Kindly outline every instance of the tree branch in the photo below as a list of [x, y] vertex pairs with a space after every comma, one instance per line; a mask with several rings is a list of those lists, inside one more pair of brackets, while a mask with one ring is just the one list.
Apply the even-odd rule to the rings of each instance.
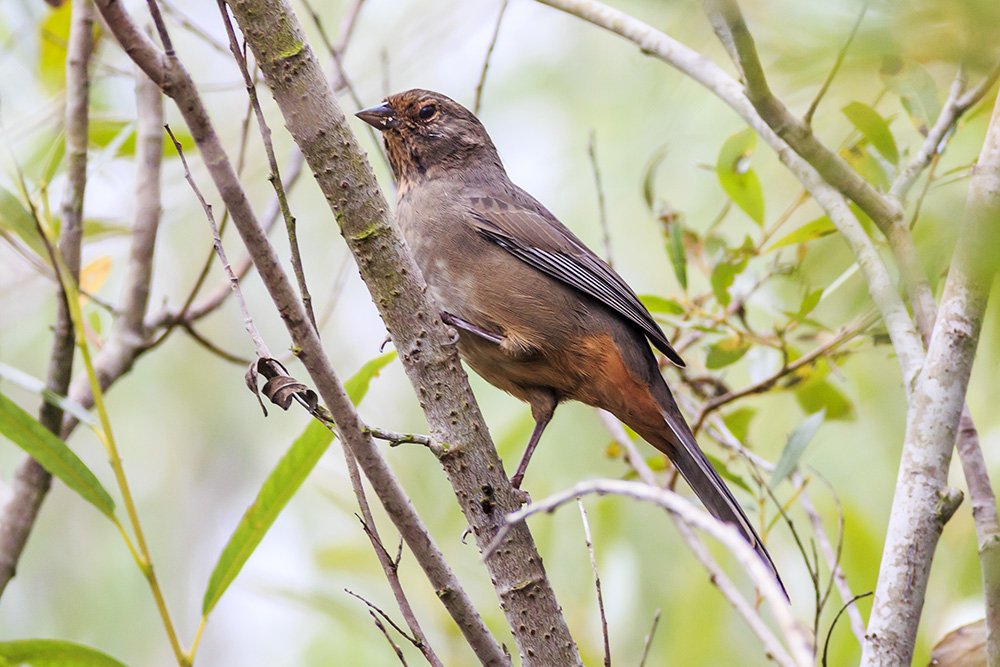
[[[707, 513], [672, 491], [645, 483], [606, 479], [598, 479], [579, 483], [568, 489], [507, 515], [506, 522], [486, 550], [487, 556], [504, 542], [508, 531], [532, 515], [541, 512], [550, 513], [561, 505], [587, 494], [595, 493], [599, 495], [614, 494], [657, 504], [686, 524], [708, 534], [725, 546], [746, 571], [767, 600], [782, 632], [788, 641], [793, 656], [779, 664], [811, 667], [814, 662], [808, 639], [797, 623], [789, 603], [772, 575], [759, 557], [733, 526], [719, 522]], [[786, 652], [778, 644], [765, 642], [768, 651], [777, 659]], [[756, 631], [760, 628], [750, 625]]]
[[910, 400], [902, 459], [868, 631], [870, 640], [863, 649], [862, 666], [910, 663], [932, 557], [942, 526], [939, 507], [946, 492], [946, 479], [989, 290], [996, 271], [995, 249], [1000, 241], [1000, 105], [996, 105], [970, 186], [966, 215], [949, 272], [922, 373]]
[[594, 0], [537, 0], [622, 36], [637, 45], [644, 53], [654, 56], [698, 82], [738, 113], [776, 153], [779, 159], [802, 184], [831, 220], [851, 248], [863, 272], [869, 291], [885, 323], [903, 373], [904, 384], [909, 388], [919, 369], [924, 355], [922, 344], [907, 310], [879, 253], [838, 190], [827, 183], [817, 171], [791, 148], [762, 118], [744, 93], [742, 87], [712, 61], [681, 43], [634, 18]]
[[[389, 223], [385, 205], [328, 84], [323, 77], [291, 9], [280, 2], [232, 3], [231, 7], [284, 114], [286, 122], [330, 202], [392, 332], [405, 367], [420, 388], [433, 436], [450, 445], [443, 460], [477, 537], [492, 535], [504, 512], [515, 507], [517, 502], [489, 440], [453, 347], [438, 347], [450, 338], [415, 278], [419, 274]], [[320, 396], [333, 414], [338, 430], [447, 608], [484, 665], [507, 665], [510, 661], [485, 626], [363, 426], [333, 370], [244, 194], [187, 71], [174, 59], [164, 61], [117, 1], [98, 0], [98, 5], [110, 29], [129, 55], [176, 101], [216, 185], [293, 340], [294, 345]], [[526, 530], [508, 552], [488, 565], [508, 614], [527, 630], [517, 638], [526, 664], [580, 664], [570, 636]], [[550, 632], [537, 632], [542, 622]]]
[[[90, 81], [89, 68], [93, 47], [93, 6], [90, 0], [81, 0], [73, 4], [66, 62], [65, 149], [67, 164], [66, 188], [62, 199], [60, 236], [58, 248], [74, 282], [79, 282], [84, 192], [86, 188]], [[51, 482], [51, 475], [34, 459], [27, 457], [17, 467], [11, 486], [11, 496], [0, 511], [0, 596], [14, 575], [17, 565]], [[75, 346], [75, 338], [64, 291], [60, 291], [46, 386], [48, 390], [60, 395], [66, 395], [71, 380]], [[40, 423], [58, 436], [63, 416], [61, 408], [49, 402], [42, 402], [39, 418]]]

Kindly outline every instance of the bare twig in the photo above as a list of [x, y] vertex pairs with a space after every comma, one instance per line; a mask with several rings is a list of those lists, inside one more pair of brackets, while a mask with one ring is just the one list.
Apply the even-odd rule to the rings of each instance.
[[[791, 655], [787, 654], [763, 623], [758, 613], [752, 611], [746, 618], [765, 645], [768, 652], [784, 665], [811, 666], [813, 662], [812, 653], [808, 640], [796, 621], [788, 602], [770, 571], [733, 526], [721, 523], [674, 492], [644, 483], [607, 479], [599, 479], [579, 483], [542, 501], [535, 502], [507, 515], [505, 524], [497, 534], [486, 550], [486, 557], [503, 542], [510, 528], [537, 513], [554, 511], [557, 507], [583, 495], [594, 493], [620, 495], [657, 504], [680, 518], [679, 528], [683, 524], [707, 533], [720, 542], [729, 550], [764, 594], [791, 649]], [[736, 592], [736, 598], [749, 608], [745, 600]]]
[[872, 592], [866, 592], [855, 596], [849, 600], [845, 602], [832, 621], [826, 637], [824, 641], [821, 663], [823, 667], [827, 667], [827, 659], [829, 644], [835, 627], [840, 618], [845, 611], [851, 609], [856, 609], [855, 601], [867, 597], [873, 594]]
[[966, 404], [962, 412], [959, 435], [956, 442], [967, 483], [974, 520], [983, 580], [987, 636], [986, 643], [988, 665], [1000, 665], [1000, 516], [998, 516], [997, 501], [988, 476], [988, 470], [979, 441], [976, 429]]
[[860, 27], [868, 8], [869, 0], [864, 0], [855, 22], [848, 36], [839, 52], [831, 69], [828, 75], [814, 99], [803, 117], [803, 121], [806, 126], [810, 126], [814, 115], [820, 102], [825, 95], [842, 64], [846, 55], [847, 50], [854, 39]]
[[473, 113], [478, 115], [481, 108], [482, 97], [486, 79], [493, 51], [496, 45], [499, 35], [500, 29], [508, 4], [508, 0], [502, 0], [501, 6], [495, 24], [494, 30], [488, 46], [480, 76], [475, 91], [475, 95], [473, 109]]
[[905, 200], [907, 194], [913, 183], [935, 156], [941, 153], [948, 138], [962, 114], [978, 102], [990, 89], [1000, 76], [1000, 62], [997, 62], [984, 79], [972, 89], [966, 92], [964, 72], [960, 68], [949, 91], [949, 95], [938, 117], [921, 147], [907, 165], [899, 174], [890, 187], [889, 195], [901, 201]]
[[181, 161], [186, 179], [203, 209], [212, 232], [215, 251], [229, 280], [230, 287], [236, 298], [244, 321], [244, 325], [253, 343], [257, 358], [270, 358], [271, 354], [254, 323], [242, 294], [239, 284], [239, 280], [233, 271], [225, 252], [214, 217], [211, 206], [206, 202], [191, 173], [181, 145], [167, 125], [165, 128], [172, 141]]
[[289, 241], [292, 267], [295, 275], [304, 309], [314, 329], [318, 330], [312, 306], [312, 301], [306, 282], [296, 231], [296, 222], [290, 211], [281, 178], [271, 139], [271, 132], [266, 122], [256, 94], [256, 85], [250, 74], [245, 57], [238, 44], [224, 0], [217, 1], [229, 41], [230, 50], [243, 76], [251, 106], [255, 114], [271, 173], [268, 178], [274, 188], [285, 225]]
[[799, 180], [841, 233], [855, 255], [866, 279], [869, 291], [885, 322], [902, 370], [905, 386], [911, 387], [923, 358], [922, 343], [885, 263], [837, 188], [826, 182], [819, 172], [770, 127], [745, 94], [742, 87], [720, 68], [700, 54], [663, 33], [626, 14], [594, 0], [538, 0], [617, 34], [633, 42], [645, 53], [658, 58], [695, 80], [721, 99], [742, 117], [776, 153], [778, 157]]
[[659, 622], [661, 614], [661, 610], [657, 609], [653, 616], [649, 633], [646, 636], [644, 641], [643, 650], [638, 667], [644, 667], [648, 658], [653, 638]]
[[[408, 635], [397, 628], [399, 632], [418, 648], [432, 667], [444, 667], [428, 642], [405, 594], [398, 576], [398, 567], [399, 559], [392, 559], [381, 540], [366, 496], [356, 460], [348, 447], [344, 447], [343, 450], [351, 482], [361, 513], [360, 519], [364, 530], [370, 541], [389, 584], [398, 607], [413, 636]], [[392, 620], [386, 617], [392, 625], [396, 627]], [[365, 599], [359, 598], [371, 606]]]
[[[188, 72], [177, 60], [166, 60], [136, 27], [122, 4], [111, 0], [96, 0], [109, 28], [131, 58], [175, 99], [213, 179], [295, 344], [322, 400], [334, 416], [339, 434], [355, 455], [372, 486], [472, 648], [485, 665], [507, 665], [510, 661], [487, 628], [370, 437], [363, 433], [359, 416], [348, 398], [305, 315], [275, 253], [251, 208]], [[286, 124], [313, 164], [313, 170], [321, 187], [343, 216], [338, 218], [350, 239], [359, 233], [349, 222], [378, 230], [378, 239], [367, 238], [382, 248], [398, 247], [390, 226], [384, 232], [379, 222], [387, 217], [384, 199], [379, 206], [370, 170], [365, 166], [352, 135], [290, 7], [282, 3], [234, 3], [231, 7], [240, 25], [253, 15], [250, 45], [281, 108], [293, 98], [307, 109], [297, 117], [284, 107]], [[413, 313], [431, 312], [425, 293], [400, 284], [400, 295], [381, 302], [398, 346], [417, 340]], [[455, 426], [470, 423], [447, 415], [451, 412], [463, 414], [469, 410], [450, 398], [428, 408], [428, 420], [447, 443], [462, 443], [463, 465], [469, 464], [480, 452], [467, 444], [485, 440], [485, 425], [479, 434]], [[437, 347], [432, 340], [447, 340], [444, 326], [432, 327], [429, 316], [418, 328], [434, 337], [423, 337], [422, 365], [418, 372], [440, 373], [439, 386], [459, 389], [470, 407], [475, 401], [454, 362], [429, 363]], [[404, 266], [411, 275], [419, 275], [410, 257], [396, 258], [396, 263], [383, 265], [384, 257], [373, 250], [361, 271], [398, 276]], [[509, 573], [498, 579], [545, 577], [536, 552], [531, 564], [519, 548]], [[496, 497], [501, 511], [516, 504], [512, 491], [500, 490]], [[288, 57], [295, 59], [295, 76], [282, 82]], [[498, 489], [503, 482], [499, 459], [495, 460], [497, 480], [487, 477]], [[340, 191], [338, 184], [347, 177], [360, 187]], [[516, 615], [523, 607], [510, 597], [505, 600]], [[577, 653], [571, 639], [559, 649]], [[301, 50], [289, 55], [287, 44], [302, 45]], [[482, 525], [483, 516], [471, 516], [470, 521]], [[553, 596], [554, 618], [561, 620]]]
[[[65, 145], [67, 164], [66, 187], [62, 203], [62, 220], [58, 249], [74, 283], [79, 282], [84, 194], [86, 187], [90, 80], [89, 69], [93, 47], [94, 5], [88, 0], [82, 0], [73, 4], [66, 67]], [[27, 457], [18, 466], [11, 485], [11, 495], [0, 511], [0, 596], [15, 573], [16, 567], [35, 522], [42, 502], [51, 484], [51, 475], [34, 459]], [[59, 299], [46, 384], [47, 389], [59, 395], [66, 395], [72, 378], [75, 338], [64, 289]], [[40, 408], [39, 422], [57, 436], [60, 432], [64, 412], [57, 406], [45, 401]]]
[[594, 580], [601, 623], [604, 651], [604, 667], [611, 667], [611, 661], [610, 642], [600, 579], [597, 566], [595, 552], [591, 535], [590, 527], [585, 507], [581, 498], [576, 498], [581, 517], [585, 538], [586, 545], [590, 558]]
[[863, 332], [874, 323], [875, 317], [871, 315], [863, 318], [859, 323], [852, 326], [846, 327], [835, 337], [806, 354], [791, 362], [787, 362], [777, 371], [768, 377], [741, 389], [729, 392], [711, 399], [702, 406], [692, 427], [693, 432], [697, 433], [703, 424], [706, 417], [714, 411], [727, 404], [750, 395], [761, 393], [768, 390], [784, 377], [812, 363], [818, 359], [825, 356]]
[[599, 221], [602, 232], [602, 237], [605, 259], [609, 265], [613, 266], [613, 259], [610, 232], [605, 199], [600, 170], [596, 153], [596, 132], [591, 131], [588, 143], [588, 155], [594, 176], [598, 205]]

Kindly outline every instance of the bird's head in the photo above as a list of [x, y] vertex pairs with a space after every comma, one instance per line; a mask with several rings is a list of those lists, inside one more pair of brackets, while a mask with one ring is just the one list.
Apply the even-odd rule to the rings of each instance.
[[381, 104], [359, 112], [355, 115], [382, 132], [388, 157], [396, 178], [401, 181], [436, 177], [455, 170], [473, 176], [480, 172], [502, 167], [496, 150], [484, 127], [472, 112], [445, 95], [427, 90], [414, 89], [387, 97]]

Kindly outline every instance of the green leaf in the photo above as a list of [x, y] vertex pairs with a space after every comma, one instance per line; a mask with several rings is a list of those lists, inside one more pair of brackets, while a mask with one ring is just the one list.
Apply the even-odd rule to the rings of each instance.
[[728, 291], [737, 276], [746, 268], [748, 261], [747, 257], [743, 257], [740, 261], [721, 260], [714, 268], [710, 280], [713, 293], [718, 303], [723, 306], [728, 306], [731, 300], [731, 296]]
[[705, 364], [707, 369], [714, 370], [722, 368], [736, 362], [744, 356], [746, 352], [750, 349], [751, 343], [741, 337], [732, 337], [720, 341], [710, 345], [706, 356], [706, 360]]
[[[220, 556], [210, 578], [203, 600], [203, 616], [209, 614], [255, 550], [277, 517], [304, 481], [333, 440], [334, 433], [320, 422], [315, 420], [309, 423], [269, 475], [262, 486], [254, 502], [246, 511]], [[372, 379], [398, 355], [393, 351], [372, 359], [345, 383], [345, 390], [355, 405], [363, 399], [369, 388]]]
[[667, 238], [666, 249], [680, 287], [686, 291], [688, 284], [686, 255], [683, 242], [684, 230], [683, 224], [680, 214], [663, 219], [667, 227]]
[[[118, 156], [131, 157], [135, 155], [136, 145], [136, 126], [134, 120], [130, 120], [110, 118], [96, 118], [91, 121], [89, 128], [89, 141], [92, 147], [112, 150], [112, 156]], [[180, 130], [172, 128], [175, 136], [187, 156], [195, 147], [194, 139], [190, 134]], [[163, 136], [163, 155], [168, 158], [177, 157], [177, 152], [169, 136], [164, 131]]]
[[809, 380], [796, 386], [795, 397], [801, 408], [808, 413], [824, 410], [828, 419], [833, 420], [841, 419], [848, 420], [853, 418], [853, 409], [850, 400], [838, 389], [824, 377], [814, 377]]
[[97, 478], [65, 443], [47, 430], [40, 423], [5, 396], [0, 393], [0, 432], [34, 458], [51, 474], [64, 482], [67, 486], [93, 505], [106, 516], [113, 517], [114, 511], [114, 502]]
[[734, 410], [723, 415], [723, 422], [737, 440], [741, 442], [745, 442], [749, 431], [750, 422], [757, 412], [756, 408], [743, 407]]
[[705, 453], [706, 457], [712, 466], [723, 479], [744, 490], [752, 495], [753, 491], [743, 478], [729, 471], [723, 462], [719, 459], [711, 454]]
[[824, 291], [823, 289], [817, 289], [805, 295], [798, 311], [792, 319], [801, 320], [811, 313], [819, 303]]
[[19, 236], [30, 249], [36, 253], [41, 260], [47, 264], [50, 259], [45, 245], [35, 223], [34, 217], [14, 194], [0, 187], [0, 229], [13, 232]]
[[50, 11], [39, 27], [39, 57], [38, 61], [40, 78], [51, 93], [60, 90], [65, 87], [65, 65], [71, 20], [71, 2], [66, 2], [62, 6]]
[[352, 402], [356, 405], [360, 403], [368, 392], [371, 380], [378, 375], [383, 368], [396, 358], [397, 353], [393, 351], [381, 355], [367, 362], [349, 379], [344, 383], [345, 390]]
[[767, 251], [769, 252], [781, 247], [803, 243], [833, 234], [836, 230], [833, 224], [827, 216], [823, 216], [805, 224], [801, 227], [788, 234], [770, 246]]
[[717, 159], [716, 172], [720, 184], [729, 197], [738, 206], [759, 225], [764, 224], [764, 201], [763, 192], [759, 179], [749, 164], [750, 157], [753, 153], [756, 142], [756, 133], [749, 128], [731, 136], [724, 142]]
[[83, 645], [59, 640], [39, 639], [0, 642], [0, 659], [11, 665], [37, 667], [126, 667], [123, 663], [95, 649]]
[[125, 225], [112, 223], [104, 220], [91, 218], [85, 218], [83, 221], [83, 237], [91, 240], [102, 238], [127, 235], [131, 233], [131, 228]]
[[645, 168], [643, 180], [643, 198], [649, 210], [653, 212], [656, 208], [655, 179], [656, 173], [660, 165], [668, 153], [668, 147], [662, 146], [656, 150]]
[[852, 123], [880, 154], [888, 161], [894, 165], [898, 165], [899, 155], [894, 138], [885, 119], [871, 107], [860, 102], [852, 102], [842, 108], [842, 111]]
[[856, 145], [841, 150], [840, 154], [851, 167], [861, 176], [870, 183], [881, 190], [886, 191], [889, 187], [889, 180], [881, 165], [863, 146]]
[[915, 128], [926, 138], [930, 128], [939, 116], [941, 109], [934, 80], [924, 67], [913, 61], [905, 61], [895, 58], [884, 63], [880, 72], [888, 89], [899, 95], [902, 104]]
[[202, 614], [208, 616], [261, 541], [281, 511], [301, 485], [333, 440], [333, 433], [319, 421], [313, 420], [295, 441], [266, 479], [254, 502], [246, 511], [219, 558], [210, 578], [203, 600]]
[[80, 404], [56, 393], [48, 389], [41, 380], [8, 365], [0, 363], [0, 378], [4, 378], [28, 391], [32, 392], [40, 396], [47, 402], [57, 406], [67, 413], [71, 414], [77, 419], [88, 426], [96, 426], [99, 422], [89, 411]]
[[652, 313], [656, 313], [672, 315], [682, 315], [685, 311], [683, 307], [677, 302], [673, 300], [655, 295], [638, 295], [640, 302]]
[[785, 479], [797, 465], [807, 446], [825, 419], [825, 410], [821, 410], [809, 416], [798, 425], [789, 436], [781, 456], [774, 470], [769, 484], [772, 488]]

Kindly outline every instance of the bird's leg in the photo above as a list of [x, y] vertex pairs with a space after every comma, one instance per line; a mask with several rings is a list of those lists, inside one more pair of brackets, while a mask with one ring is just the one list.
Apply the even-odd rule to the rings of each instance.
[[448, 312], [441, 312], [440, 317], [443, 322], [458, 329], [464, 330], [499, 345], [503, 343], [504, 337], [486, 331]]
[[515, 473], [511, 478], [511, 483], [514, 488], [519, 489], [530, 460], [544, 430], [551, 419], [557, 402], [551, 397], [546, 397], [550, 399], [543, 404], [532, 402], [532, 411], [535, 422], [535, 426]]

